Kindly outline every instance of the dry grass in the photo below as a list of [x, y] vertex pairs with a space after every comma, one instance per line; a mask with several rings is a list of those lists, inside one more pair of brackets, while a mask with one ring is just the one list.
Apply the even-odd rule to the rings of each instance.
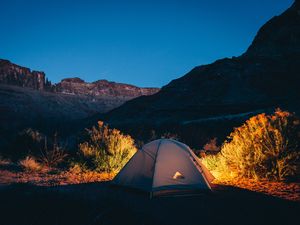
[[41, 171], [43, 167], [42, 166], [41, 164], [37, 162], [37, 161], [34, 157], [28, 156], [26, 158], [19, 161], [19, 164], [24, 170], [32, 172], [39, 171]]
[[64, 175], [66, 178], [67, 183], [77, 184], [82, 183], [86, 183], [104, 181], [108, 181], [113, 179], [115, 175], [114, 173], [99, 172], [87, 170], [83, 170], [77, 165], [75, 165], [75, 166], [69, 169], [69, 171], [65, 172]]
[[5, 185], [13, 183], [28, 183], [40, 186], [50, 186], [63, 185], [74, 184], [94, 182], [108, 181], [114, 178], [114, 174], [105, 173], [101, 173], [90, 171], [77, 171], [73, 169], [68, 171], [58, 171], [49, 173], [47, 172], [42, 172], [34, 171], [36, 172], [28, 171], [23, 171], [19, 172], [6, 170], [0, 170], [0, 185]]

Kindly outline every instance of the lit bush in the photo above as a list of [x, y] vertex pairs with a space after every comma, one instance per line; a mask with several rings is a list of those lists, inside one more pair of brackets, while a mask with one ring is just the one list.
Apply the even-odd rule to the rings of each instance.
[[136, 148], [134, 144], [134, 140], [128, 135], [122, 134], [119, 130], [115, 129], [110, 129], [106, 124], [105, 126], [103, 122], [99, 121], [97, 127], [94, 126], [92, 129], [88, 129], [89, 141], [79, 144], [79, 150], [81, 157], [82, 161], [81, 165], [83, 165], [90, 169], [96, 170], [102, 172], [113, 172], [117, 173], [128, 161], [132, 157], [136, 151]]
[[219, 154], [215, 156], [208, 156], [204, 158], [203, 162], [208, 168], [212, 170], [216, 177], [225, 177], [230, 178], [239, 177], [243, 177], [259, 179], [265, 178], [275, 180], [281, 180], [292, 177], [296, 177], [299, 172], [299, 164], [300, 154], [298, 145], [299, 139], [299, 122], [294, 115], [288, 112], [277, 109], [273, 115], [260, 114], [249, 119], [240, 127], [235, 129], [229, 136], [229, 140], [224, 143]]

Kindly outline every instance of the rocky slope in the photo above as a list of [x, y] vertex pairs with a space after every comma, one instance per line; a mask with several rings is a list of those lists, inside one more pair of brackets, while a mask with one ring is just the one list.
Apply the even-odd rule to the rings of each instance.
[[[218, 130], [221, 125], [228, 132], [234, 124], [238, 124], [253, 114], [268, 111], [280, 106], [291, 111], [299, 111], [300, 95], [299, 89], [300, 79], [300, 4], [298, 0], [280, 16], [276, 16], [266, 23], [258, 32], [252, 44], [244, 54], [238, 57], [221, 59], [211, 64], [196, 67], [184, 76], [171, 82], [155, 95], [139, 97], [108, 113], [103, 118], [113, 125], [124, 129], [137, 136], [140, 131], [132, 129], [132, 127], [140, 127], [139, 124], [148, 124], [150, 129], [165, 129], [165, 127], [182, 131], [187, 131], [184, 126], [194, 124], [198, 132], [204, 129]], [[182, 132], [186, 137], [194, 134], [187, 135]], [[205, 121], [210, 122], [204, 125]], [[217, 122], [212, 125], [212, 121]]]
[[97, 113], [103, 113], [121, 105], [125, 102], [133, 98], [143, 95], [149, 95], [157, 92], [159, 88], [141, 88], [131, 85], [123, 84], [102, 80], [91, 83], [87, 83], [78, 78], [71, 78], [65, 79], [53, 86], [46, 78], [43, 72], [32, 71], [28, 68], [22, 67], [12, 63], [7, 60], [0, 60], [0, 154], [5, 150], [10, 151], [10, 145], [14, 143], [17, 136], [26, 128], [33, 128], [52, 136], [54, 132], [58, 131], [59, 135], [67, 137], [77, 132], [75, 126], [80, 130], [84, 130], [84, 125], [80, 126], [80, 121]]

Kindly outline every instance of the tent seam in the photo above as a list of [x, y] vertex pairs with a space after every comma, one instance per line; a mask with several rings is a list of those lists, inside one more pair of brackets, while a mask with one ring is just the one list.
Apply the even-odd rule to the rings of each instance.
[[160, 146], [162, 141], [161, 139], [158, 145], [155, 157], [154, 163], [154, 167], [152, 179], [151, 190], [150, 194], [151, 192], [151, 198], [152, 196], [153, 190], [152, 192], [153, 188], [154, 176], [155, 175], [156, 167], [156, 161], [159, 149], [160, 149]]

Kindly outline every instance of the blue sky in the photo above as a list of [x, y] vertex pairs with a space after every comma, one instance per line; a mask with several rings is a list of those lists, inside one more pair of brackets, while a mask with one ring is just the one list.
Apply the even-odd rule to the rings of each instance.
[[251, 43], [258, 29], [272, 17], [281, 13], [291, 5], [294, 0], [157, 0], [147, 1], [103, 0], [0, 0], [0, 25], [1, 29], [0, 38], [0, 58], [7, 59], [17, 64], [36, 70], [44, 71], [51, 81], [57, 82], [66, 77], [79, 77], [87, 81], [93, 81], [101, 79], [107, 79], [112, 81], [128, 83], [140, 86], [152, 86], [161, 87], [174, 79], [182, 76], [194, 67], [203, 64], [208, 64], [220, 58], [237, 56], [243, 53]]

